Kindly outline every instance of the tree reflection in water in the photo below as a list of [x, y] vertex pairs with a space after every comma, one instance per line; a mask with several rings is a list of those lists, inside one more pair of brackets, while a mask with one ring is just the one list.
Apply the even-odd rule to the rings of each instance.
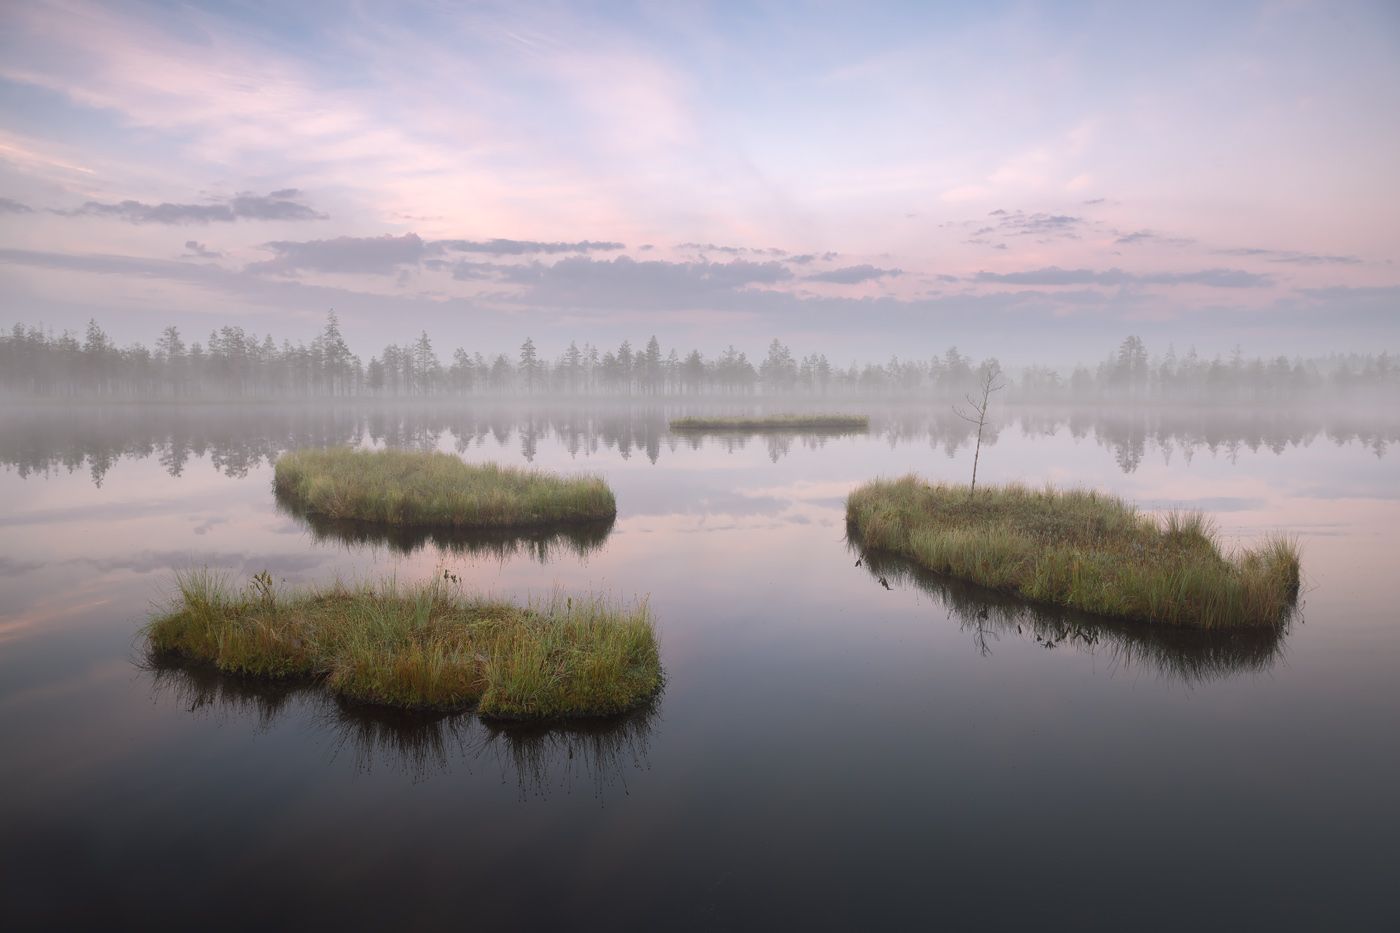
[[[805, 431], [749, 436], [727, 433], [678, 436], [667, 429], [671, 418], [714, 411], [683, 404], [584, 409], [507, 406], [464, 411], [455, 407], [366, 406], [212, 406], [14, 408], [0, 414], [0, 463], [22, 475], [86, 468], [97, 486], [118, 460], [155, 457], [172, 477], [181, 475], [191, 458], [205, 458], [224, 475], [243, 476], [289, 449], [364, 443], [410, 449], [449, 447], [461, 452], [492, 445], [503, 460], [533, 462], [542, 440], [552, 439], [573, 455], [594, 456], [609, 449], [625, 460], [640, 450], [652, 463], [680, 446], [737, 451], [757, 442], [776, 463], [798, 445], [816, 450], [837, 437], [829, 433]], [[1028, 438], [1064, 432], [1077, 439], [1090, 438], [1108, 451], [1125, 474], [1135, 471], [1149, 455], [1188, 461], [1200, 451], [1232, 459], [1243, 450], [1280, 452], [1320, 442], [1363, 445], [1379, 458], [1400, 439], [1400, 420], [1395, 411], [1186, 408], [1009, 408], [990, 424], [984, 445], [992, 445], [1012, 426]], [[870, 418], [869, 436], [890, 445], [926, 444], [953, 456], [970, 443], [974, 429], [948, 412], [913, 407], [863, 410]]]

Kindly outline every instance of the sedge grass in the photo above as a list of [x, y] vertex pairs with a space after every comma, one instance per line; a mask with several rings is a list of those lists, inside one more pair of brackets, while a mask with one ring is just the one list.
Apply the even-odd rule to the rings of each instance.
[[877, 480], [855, 490], [847, 500], [848, 535], [868, 548], [900, 555], [929, 570], [1036, 601], [1119, 619], [1212, 629], [1239, 626], [1282, 626], [1296, 603], [1300, 578], [1300, 559], [1296, 541], [1279, 535], [1230, 555], [1222, 552], [1210, 520], [1198, 513], [1170, 513], [1159, 520], [1114, 497], [1083, 490], [1032, 489], [1016, 485], [979, 489], [974, 497], [965, 486], [929, 484], [912, 475], [896, 480]]
[[706, 417], [690, 417], [674, 419], [669, 422], [669, 429], [679, 431], [771, 431], [794, 430], [833, 431], [863, 431], [869, 428], [869, 418], [865, 416], [834, 414], [777, 414], [768, 416]]
[[452, 528], [506, 528], [613, 519], [617, 513], [613, 492], [599, 476], [566, 477], [531, 470], [492, 465], [470, 465], [450, 453], [333, 448], [296, 450], [282, 455], [275, 464], [274, 486], [279, 499], [310, 514], [336, 520], [357, 520], [395, 525]]
[[205, 569], [178, 574], [173, 602], [145, 627], [151, 655], [207, 662], [227, 673], [272, 679], [311, 678], [321, 680], [336, 696], [354, 702], [411, 709], [458, 710], [474, 706], [483, 717], [534, 720], [611, 715], [637, 708], [656, 694], [662, 679], [654, 625], [645, 602], [624, 609], [597, 598], [560, 597], [525, 607], [467, 596], [445, 580], [405, 587], [393, 582], [279, 593], [262, 574], [244, 591]]

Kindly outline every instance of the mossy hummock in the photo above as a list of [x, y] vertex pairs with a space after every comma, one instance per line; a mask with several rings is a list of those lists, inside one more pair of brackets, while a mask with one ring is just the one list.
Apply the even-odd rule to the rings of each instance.
[[869, 418], [865, 416], [830, 414], [779, 414], [767, 416], [706, 417], [689, 417], [670, 420], [669, 425], [672, 430], [681, 431], [771, 431], [788, 430], [863, 431], [869, 428]]
[[1257, 546], [1229, 554], [1223, 553], [1210, 522], [1198, 513], [1171, 513], [1159, 520], [1114, 497], [1083, 490], [1031, 489], [1017, 485], [979, 489], [973, 496], [966, 486], [930, 484], [913, 475], [895, 480], [876, 480], [855, 490], [847, 500], [848, 535], [865, 547], [900, 555], [929, 570], [1036, 601], [1125, 620], [1208, 628], [1283, 625], [1296, 605], [1300, 579], [1300, 559], [1296, 542], [1283, 536], [1270, 537]]
[[599, 476], [562, 477], [539, 471], [489, 465], [471, 465], [450, 453], [336, 448], [297, 450], [282, 455], [275, 464], [274, 483], [278, 498], [294, 508], [331, 519], [364, 521], [395, 525], [452, 528], [495, 528], [532, 527], [573, 522], [593, 522], [615, 518], [617, 506], [612, 491]]
[[623, 609], [596, 597], [557, 597], [543, 605], [525, 606], [471, 597], [446, 580], [404, 587], [393, 584], [333, 587], [279, 594], [265, 574], [241, 592], [206, 570], [177, 577], [178, 598], [145, 627], [149, 648], [156, 657], [176, 657], [212, 664], [226, 673], [263, 678], [315, 678], [346, 700], [407, 709], [458, 710], [475, 707], [482, 716], [504, 719], [543, 720], [614, 715], [643, 706], [660, 690], [662, 675], [655, 629], [645, 602]]

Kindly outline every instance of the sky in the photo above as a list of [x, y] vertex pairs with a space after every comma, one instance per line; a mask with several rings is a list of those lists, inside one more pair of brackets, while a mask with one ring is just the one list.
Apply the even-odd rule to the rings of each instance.
[[306, 340], [334, 308], [347, 338], [363, 356], [427, 330], [441, 348], [510, 352], [528, 335], [549, 356], [576, 340], [609, 347], [628, 337], [714, 354], [730, 344], [759, 355], [772, 337], [838, 361], [924, 356], [949, 347], [1014, 362], [1098, 359], [1131, 332], [1152, 347], [1273, 354], [1400, 350], [1400, 11], [1396, 2], [1024, 3], [237, 3], [11, 2], [0, 6], [0, 319], [78, 331], [93, 317], [117, 340], [150, 342], [169, 323], [195, 339], [224, 324]]

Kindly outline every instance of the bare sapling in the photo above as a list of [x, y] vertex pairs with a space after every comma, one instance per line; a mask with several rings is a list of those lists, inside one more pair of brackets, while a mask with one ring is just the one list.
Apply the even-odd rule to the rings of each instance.
[[969, 497], [975, 494], [975, 488], [978, 462], [980, 458], [980, 447], [987, 418], [987, 414], [991, 394], [1006, 388], [999, 366], [994, 364], [982, 366], [977, 392], [965, 395], [966, 408], [961, 405], [952, 406], [954, 413], [964, 420], [977, 426], [977, 433]]

